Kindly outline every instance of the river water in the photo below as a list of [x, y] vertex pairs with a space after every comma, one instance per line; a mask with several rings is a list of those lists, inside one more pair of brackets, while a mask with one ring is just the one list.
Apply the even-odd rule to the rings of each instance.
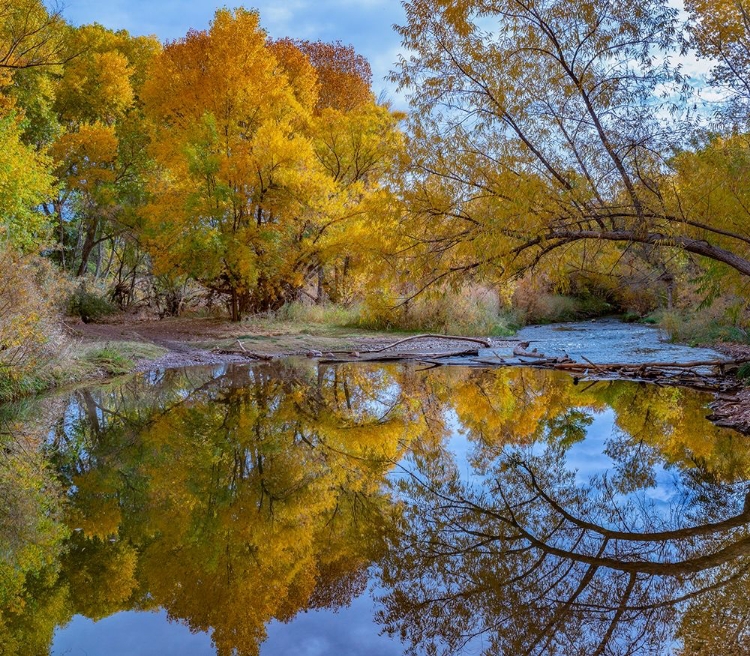
[[[589, 321], [570, 323], [530, 326], [520, 330], [517, 336], [520, 340], [532, 342], [530, 348], [537, 348], [549, 357], [561, 357], [566, 355], [581, 363], [584, 357], [598, 364], [615, 363], [626, 363], [719, 361], [727, 359], [714, 349], [691, 347], [669, 341], [666, 333], [652, 326], [641, 324], [627, 324], [611, 319], [597, 319]], [[511, 349], [494, 349], [497, 355], [509, 357]]]
[[[232, 365], [154, 372], [4, 410], [0, 418], [5, 449], [0, 476], [5, 512], [0, 515], [0, 652], [11, 654], [264, 654], [595, 654], [747, 654], [749, 509], [745, 499], [750, 462], [748, 439], [705, 420], [707, 396], [688, 390], [606, 380], [577, 387], [566, 374], [528, 369], [426, 368], [416, 365], [326, 365], [290, 360], [255, 366]], [[546, 329], [572, 357], [577, 330]], [[649, 348], [643, 335], [629, 349]]]

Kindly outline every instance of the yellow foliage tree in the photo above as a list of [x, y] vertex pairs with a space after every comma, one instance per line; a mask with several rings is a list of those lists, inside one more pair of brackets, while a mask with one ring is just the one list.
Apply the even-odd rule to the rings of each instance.
[[[328, 236], [363, 215], [362, 200], [377, 184], [378, 167], [396, 144], [395, 120], [386, 109], [370, 104], [349, 114], [315, 114], [320, 84], [314, 65], [294, 43], [287, 41], [269, 43], [255, 12], [220, 10], [206, 32], [190, 31], [186, 37], [169, 45], [155, 62], [144, 91], [147, 112], [154, 125], [154, 154], [162, 172], [152, 185], [153, 201], [145, 213], [151, 249], [158, 271], [179, 269], [228, 297], [233, 321], [244, 313], [278, 308], [297, 293], [335, 250]], [[343, 170], [334, 171], [330, 159], [348, 160]]]
[[[409, 53], [393, 76], [409, 93], [413, 109], [410, 150], [413, 159], [404, 171], [407, 216], [403, 222], [401, 250], [419, 259], [425, 284], [474, 276], [515, 276], [553, 258], [551, 269], [582, 261], [589, 270], [597, 268], [599, 253], [610, 263], [634, 245], [665, 259], [683, 253], [750, 277], [750, 247], [746, 234], [728, 229], [732, 219], [720, 213], [698, 218], [679, 205], [666, 202], [675, 190], [671, 154], [683, 147], [694, 126], [677, 99], [679, 85], [686, 80], [667, 61], [679, 45], [676, 9], [662, 0], [643, 0], [620, 5], [595, 0], [555, 1], [536, 5], [507, 0], [489, 5], [478, 1], [412, 0], [406, 4], [406, 24], [397, 28]], [[691, 3], [707, 38], [723, 38], [736, 58], [723, 69], [740, 89], [746, 76], [745, 16], [741, 3]], [[718, 54], [705, 44], [705, 55]]]

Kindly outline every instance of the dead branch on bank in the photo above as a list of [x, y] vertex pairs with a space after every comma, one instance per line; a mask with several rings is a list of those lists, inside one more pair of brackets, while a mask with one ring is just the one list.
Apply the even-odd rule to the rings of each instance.
[[237, 343], [241, 350], [237, 350], [217, 348], [212, 349], [213, 353], [224, 355], [238, 356], [253, 360], [266, 361], [270, 361], [274, 359], [274, 356], [248, 351], [238, 338]]
[[419, 339], [436, 339], [452, 341], [466, 341], [480, 344], [488, 348], [492, 346], [491, 342], [489, 339], [435, 334], [423, 334], [406, 338], [395, 342], [380, 348], [364, 352], [367, 353], [378, 353], [408, 342]]
[[[464, 358], [477, 357], [479, 353], [479, 349], [466, 349], [461, 351], [452, 351], [431, 353], [421, 352], [404, 352], [389, 354], [380, 354], [380, 351], [370, 351], [361, 353], [361, 355], [351, 355], [348, 357], [326, 358], [318, 360], [322, 364], [334, 364], [352, 362], [364, 363], [367, 362], [387, 362], [410, 361], [430, 362], [432, 360], [440, 360], [450, 358], [460, 357]], [[467, 361], [463, 361], [455, 364], [463, 364]]]

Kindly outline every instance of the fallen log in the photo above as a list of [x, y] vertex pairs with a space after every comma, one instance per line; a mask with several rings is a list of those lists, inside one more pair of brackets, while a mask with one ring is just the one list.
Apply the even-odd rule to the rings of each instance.
[[547, 355], [533, 351], [528, 351], [518, 346], [513, 349], [513, 355], [519, 357], [523, 357], [535, 359], [547, 359]]
[[318, 360], [322, 364], [332, 364], [352, 362], [364, 363], [369, 362], [394, 362], [410, 360], [424, 361], [439, 360], [454, 357], [478, 357], [479, 349], [467, 349], [462, 351], [455, 351], [431, 353], [405, 353], [381, 354], [377, 351], [363, 352], [359, 357], [329, 358], [325, 358]]
[[229, 349], [215, 348], [210, 352], [223, 355], [229, 355], [242, 357], [253, 360], [268, 361], [273, 361], [274, 356], [249, 351], [243, 348], [242, 350], [235, 350]]
[[589, 364], [571, 362], [567, 365], [571, 368], [593, 366], [603, 370], [641, 369], [646, 368], [677, 369], [691, 369], [700, 367], [725, 366], [739, 365], [750, 361], [750, 359], [743, 359], [731, 361], [696, 361], [679, 363], [675, 362], [656, 362], [634, 363], [607, 363], [595, 364], [584, 358]]
[[488, 348], [492, 347], [490, 339], [480, 338], [476, 338], [460, 336], [456, 336], [433, 334], [423, 334], [406, 338], [380, 348], [362, 352], [365, 353], [379, 353], [407, 342], [419, 339], [437, 339], [453, 341], [466, 341], [480, 344]]
[[593, 369], [601, 374], [618, 373], [626, 373], [647, 375], [651, 371], [676, 372], [671, 375], [682, 373], [698, 376], [702, 375], [694, 370], [700, 368], [735, 364], [730, 362], [708, 362], [676, 363], [641, 363], [637, 364], [621, 363], [595, 364], [591, 362], [581, 363], [570, 361], [565, 361], [555, 364], [548, 361], [540, 364], [554, 364], [555, 368], [575, 373], [586, 371]]
[[582, 357], [583, 360], [589, 364], [596, 370], [603, 372], [603, 371], [598, 365], [594, 363], [586, 357]]

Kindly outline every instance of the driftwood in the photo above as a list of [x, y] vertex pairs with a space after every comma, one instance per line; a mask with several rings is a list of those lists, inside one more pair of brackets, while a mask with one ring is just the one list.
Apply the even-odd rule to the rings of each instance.
[[241, 350], [236, 350], [215, 348], [211, 351], [218, 354], [244, 357], [252, 360], [269, 361], [273, 360], [275, 356], [253, 352], [246, 349], [238, 338], [237, 343]]
[[706, 418], [712, 421], [718, 426], [731, 428], [750, 435], [750, 388], [743, 388], [745, 389], [734, 391], [731, 395], [725, 394], [718, 394], [715, 401], [708, 405], [714, 412]]
[[[647, 368], [676, 369], [692, 369], [702, 367], [726, 367], [738, 365], [750, 361], [750, 359], [742, 359], [731, 361], [694, 361], [682, 363], [672, 362], [619, 363], [594, 364], [584, 358], [590, 365], [606, 371]], [[573, 369], [581, 367], [585, 368], [587, 365], [580, 363], [570, 362], [565, 364], [567, 369]]]
[[699, 370], [711, 367], [716, 371], [723, 373], [727, 368], [735, 367], [750, 360], [742, 359], [731, 361], [695, 361], [683, 363], [667, 362], [643, 363], [617, 363], [597, 364], [584, 357], [585, 362], [576, 362], [566, 357], [564, 358], [548, 358], [526, 361], [520, 358], [513, 361], [479, 359], [466, 361], [466, 365], [479, 364], [486, 366], [519, 366], [559, 370], [573, 375], [575, 384], [582, 380], [625, 380], [646, 381], [657, 385], [680, 386], [710, 392], [726, 393], [735, 391], [742, 387], [738, 380], [711, 373], [705, 373]]
[[533, 349], [530, 351], [525, 350], [530, 346], [531, 342], [521, 342], [513, 348], [513, 354], [518, 357], [523, 357], [535, 359], [547, 359], [546, 355], [537, 351], [537, 349]]
[[488, 348], [491, 348], [491, 341], [488, 339], [459, 336], [442, 335], [436, 334], [423, 334], [406, 338], [395, 342], [378, 349], [369, 350], [363, 353], [379, 353], [407, 342], [419, 339], [437, 339], [453, 341], [466, 341], [480, 344]]
[[403, 360], [420, 360], [427, 361], [453, 357], [477, 357], [479, 352], [477, 348], [454, 351], [432, 353], [418, 352], [420, 353], [402, 352], [379, 355], [388, 350], [408, 342], [421, 339], [427, 339], [468, 342], [478, 344], [490, 349], [491, 345], [490, 339], [448, 335], [430, 334], [422, 334], [405, 338], [379, 348], [360, 352], [352, 351], [332, 351], [328, 355], [344, 356], [342, 357], [325, 357], [319, 361], [324, 364], [332, 364], [355, 361], [360, 362], [387, 362]]
[[417, 352], [419, 353], [404, 353], [382, 354], [377, 351], [364, 352], [358, 357], [328, 358], [324, 358], [320, 360], [320, 364], [334, 364], [352, 362], [394, 362], [410, 360], [428, 362], [455, 357], [464, 357], [468, 358], [478, 356], [478, 349], [468, 349], [460, 351], [455, 351], [431, 353]]

